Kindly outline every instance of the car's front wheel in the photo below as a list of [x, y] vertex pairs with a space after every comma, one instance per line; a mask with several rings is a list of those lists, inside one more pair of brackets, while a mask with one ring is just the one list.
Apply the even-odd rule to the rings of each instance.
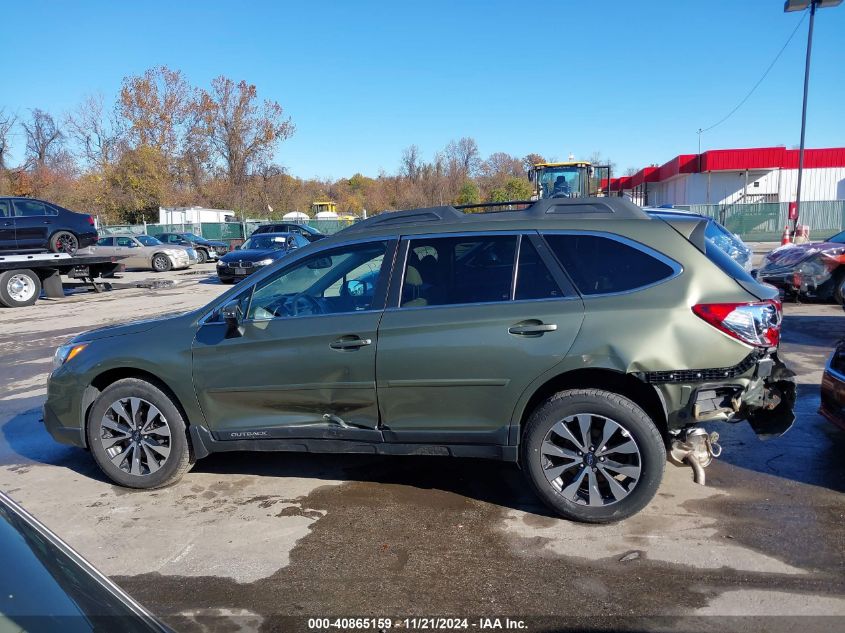
[[207, 262], [209, 258], [208, 252], [204, 249], [196, 249], [198, 260], [198, 264], [203, 264]]
[[573, 389], [558, 393], [536, 408], [528, 422], [523, 440], [521, 455], [526, 476], [541, 499], [553, 510], [566, 518], [591, 523], [613, 522], [629, 517], [644, 508], [655, 494], [661, 481], [666, 460], [665, 446], [660, 433], [648, 415], [627, 397], [597, 389]]
[[166, 272], [172, 269], [172, 263], [170, 259], [167, 255], [160, 253], [153, 255], [152, 262], [152, 267], [154, 271], [159, 272]]
[[97, 464], [106, 476], [117, 484], [128, 487], [149, 489], [167, 486], [179, 480], [191, 467], [190, 454], [183, 417], [169, 396], [152, 383], [137, 378], [129, 378], [114, 382], [101, 392], [92, 406], [88, 417], [87, 432], [88, 445]]

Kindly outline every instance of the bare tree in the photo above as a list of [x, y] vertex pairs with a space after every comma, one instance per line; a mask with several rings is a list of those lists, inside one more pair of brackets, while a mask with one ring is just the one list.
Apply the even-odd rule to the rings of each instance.
[[119, 136], [116, 124], [113, 119], [105, 114], [103, 99], [102, 95], [87, 96], [76, 110], [66, 116], [65, 125], [69, 136], [76, 144], [81, 158], [86, 161], [89, 168], [105, 169], [117, 159]]
[[7, 168], [7, 159], [9, 151], [9, 138], [11, 135], [11, 131], [16, 123], [17, 119], [15, 115], [6, 112], [4, 108], [0, 108], [0, 171], [5, 171]]
[[413, 182], [417, 181], [419, 177], [421, 168], [419, 150], [418, 145], [411, 145], [403, 150], [401, 162], [402, 168], [402, 174], [407, 178]]
[[60, 152], [64, 138], [53, 117], [49, 113], [36, 108], [31, 111], [31, 119], [22, 123], [26, 138], [26, 147], [27, 163], [37, 168], [43, 168], [51, 157], [55, 157]]
[[464, 137], [456, 141], [452, 141], [445, 147], [445, 154], [451, 170], [457, 170], [463, 177], [474, 175], [480, 167], [481, 159], [476, 141], [470, 137]]
[[488, 178], [507, 177], [524, 177], [523, 165], [521, 160], [504, 152], [495, 152], [488, 157], [481, 165], [480, 171], [483, 176]]

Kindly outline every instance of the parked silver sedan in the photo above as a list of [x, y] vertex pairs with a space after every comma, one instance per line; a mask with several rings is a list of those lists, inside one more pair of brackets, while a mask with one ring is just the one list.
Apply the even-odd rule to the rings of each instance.
[[197, 253], [193, 247], [165, 244], [152, 236], [123, 234], [104, 236], [99, 239], [96, 246], [96, 254], [120, 256], [125, 258], [120, 262], [128, 268], [147, 268], [157, 272], [163, 272], [173, 269], [186, 268], [198, 262]]

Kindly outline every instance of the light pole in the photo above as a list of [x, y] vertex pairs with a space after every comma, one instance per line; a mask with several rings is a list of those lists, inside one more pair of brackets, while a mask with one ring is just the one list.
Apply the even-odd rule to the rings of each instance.
[[843, 0], [786, 0], [784, 6], [784, 12], [803, 11], [809, 7], [810, 11], [805, 66], [800, 141], [799, 158], [795, 212], [793, 222], [793, 236], [796, 233], [800, 211], [801, 191], [803, 172], [807, 105], [812, 43], [815, 13], [817, 8], [826, 8], [838, 6]]

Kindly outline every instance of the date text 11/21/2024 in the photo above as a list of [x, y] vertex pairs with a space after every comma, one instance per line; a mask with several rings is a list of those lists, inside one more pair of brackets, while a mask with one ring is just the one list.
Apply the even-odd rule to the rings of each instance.
[[354, 618], [309, 618], [308, 623], [308, 630], [388, 630], [393, 628], [411, 630], [428, 630], [432, 631], [445, 630], [524, 630], [528, 628], [524, 620], [519, 619], [491, 617], [481, 617], [476, 619], [466, 618], [434, 617], [384, 618], [352, 617]]

